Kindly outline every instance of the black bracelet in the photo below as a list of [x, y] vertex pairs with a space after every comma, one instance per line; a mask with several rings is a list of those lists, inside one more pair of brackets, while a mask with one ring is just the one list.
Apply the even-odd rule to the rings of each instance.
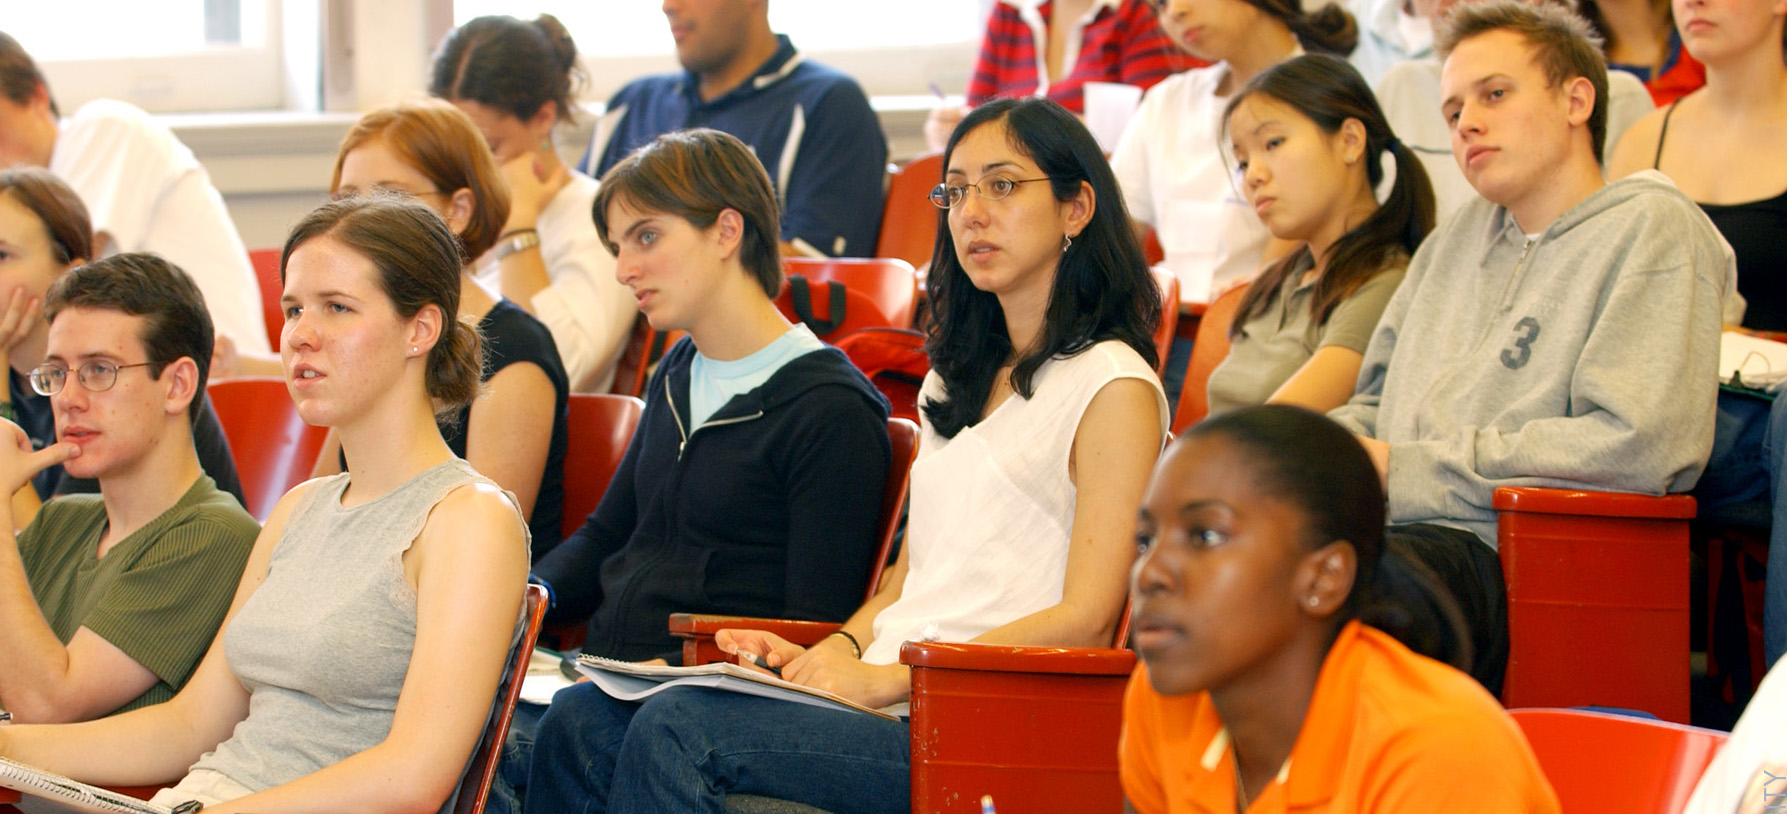
[[839, 629], [830, 634], [842, 636], [847, 639], [853, 650], [856, 658], [860, 659], [862, 656], [862, 649], [860, 644], [854, 636], [843, 629]]

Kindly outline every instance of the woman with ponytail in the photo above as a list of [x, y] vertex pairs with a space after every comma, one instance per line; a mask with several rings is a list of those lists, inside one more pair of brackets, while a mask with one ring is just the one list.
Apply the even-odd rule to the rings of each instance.
[[[566, 372], [547, 326], [506, 297], [495, 296], [473, 278], [472, 266], [463, 269], [457, 319], [476, 324], [487, 341], [481, 394], [440, 418], [438, 425], [452, 451], [516, 496], [530, 524], [535, 559], [557, 544], [560, 538], [569, 387]], [[508, 211], [508, 200], [497, 167], [470, 118], [444, 101], [426, 100], [383, 108], [366, 114], [342, 139], [330, 191], [338, 199], [393, 192], [427, 203], [457, 235], [464, 258], [479, 257], [497, 243]], [[332, 474], [352, 463], [336, 453], [333, 433], [318, 461], [314, 475]]]
[[1240, 201], [1221, 148], [1222, 114], [1226, 100], [1266, 68], [1308, 50], [1345, 56], [1358, 40], [1354, 21], [1337, 5], [1324, 5], [1319, 11], [1305, 15], [1295, 0], [1155, 0], [1161, 25], [1178, 47], [1214, 65], [1172, 76], [1149, 90], [1113, 154], [1112, 163], [1132, 218], [1155, 228], [1165, 252], [1165, 264], [1180, 278], [1182, 300], [1200, 302], [1254, 275], [1264, 258], [1282, 256], [1291, 246], [1268, 246], [1268, 233], [1253, 212]]
[[[1213, 413], [1264, 402], [1289, 403], [1324, 412], [1342, 405], [1352, 394], [1366, 346], [1417, 245], [1434, 226], [1434, 201], [1427, 177], [1416, 156], [1396, 141], [1371, 91], [1353, 67], [1337, 57], [1309, 54], [1280, 64], [1257, 76], [1227, 104], [1224, 120], [1244, 195], [1276, 238], [1302, 245], [1265, 268], [1244, 296], [1231, 329], [1231, 354], [1209, 377], [1209, 404]], [[1375, 193], [1388, 177], [1394, 178], [1382, 206]]]
[[1131, 578], [1133, 644], [1144, 664], [1132, 675], [1125, 700], [1119, 769], [1129, 811], [1145, 814], [1190, 811], [1270, 812], [1317, 807], [1328, 812], [1554, 814], [1560, 805], [1517, 726], [1478, 682], [1456, 668], [1470, 658], [1458, 612], [1422, 569], [1385, 548], [1384, 495], [1371, 457], [1351, 434], [1320, 414], [1283, 404], [1240, 409], [1199, 424], [1170, 446], [1155, 472], [1137, 520], [1138, 555]]
[[582, 77], [573, 40], [557, 18], [544, 14], [529, 22], [506, 16], [482, 16], [447, 34], [434, 59], [429, 93], [462, 109], [476, 125], [500, 167], [511, 199], [507, 218], [496, 244], [476, 259], [477, 279], [543, 322], [551, 330], [574, 392], [606, 392], [638, 312], [634, 297], [616, 280], [614, 264], [589, 216], [599, 183], [563, 163], [550, 140], [556, 124], [574, 121], [574, 93]]
[[0, 727], [0, 755], [93, 784], [140, 787], [185, 777], [151, 801], [169, 808], [199, 802], [206, 812], [451, 811], [453, 792], [483, 729], [520, 616], [528, 562], [525, 523], [512, 497], [452, 453], [433, 424], [437, 415], [459, 409], [477, 395], [484, 344], [475, 328], [456, 319], [460, 294], [460, 242], [436, 214], [420, 203], [383, 196], [327, 204], [308, 215], [288, 237], [281, 259], [285, 321], [280, 345], [287, 388], [305, 422], [330, 427], [353, 463], [348, 472], [298, 485], [275, 506], [255, 544], [221, 631], [188, 683], [170, 701], [84, 724]]

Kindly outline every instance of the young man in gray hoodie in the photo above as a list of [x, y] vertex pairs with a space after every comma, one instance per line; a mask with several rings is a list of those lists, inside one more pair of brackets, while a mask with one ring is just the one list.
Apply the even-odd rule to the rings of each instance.
[[1457, 598], [1477, 651], [1471, 673], [1498, 693], [1507, 661], [1506, 599], [1497, 554], [1493, 490], [1507, 484], [1659, 494], [1689, 490], [1704, 468], [1712, 443], [1722, 302], [1736, 286], [1731, 251], [1701, 210], [1658, 173], [1646, 172], [1607, 185], [1600, 168], [1607, 95], [1606, 67], [1586, 23], [1558, 5], [1491, 0], [1455, 8], [1437, 34], [1437, 48], [1445, 57], [1441, 89], [1454, 157], [1481, 198], [1463, 206], [1421, 245], [1367, 348], [1354, 397], [1330, 415], [1360, 435], [1386, 482], [1393, 549], [1423, 561]]

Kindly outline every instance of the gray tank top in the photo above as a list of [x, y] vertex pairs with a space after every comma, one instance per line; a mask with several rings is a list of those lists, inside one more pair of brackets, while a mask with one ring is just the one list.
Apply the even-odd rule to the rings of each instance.
[[405, 578], [401, 557], [422, 530], [432, 507], [451, 491], [472, 482], [491, 483], [458, 458], [426, 470], [393, 491], [352, 509], [342, 507], [340, 498], [349, 481], [346, 473], [317, 482], [295, 508], [271, 557], [266, 578], [233, 619], [224, 636], [225, 653], [233, 671], [250, 695], [248, 714], [224, 743], [199, 759], [192, 771], [215, 771], [256, 792], [304, 776], [378, 744], [388, 735], [415, 641], [418, 597]]

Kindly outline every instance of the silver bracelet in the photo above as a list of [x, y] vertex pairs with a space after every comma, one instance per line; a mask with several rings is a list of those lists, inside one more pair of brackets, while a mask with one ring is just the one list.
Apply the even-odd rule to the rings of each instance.
[[496, 259], [499, 261], [514, 254], [540, 245], [540, 239], [537, 231], [531, 230], [519, 230], [497, 247]]

